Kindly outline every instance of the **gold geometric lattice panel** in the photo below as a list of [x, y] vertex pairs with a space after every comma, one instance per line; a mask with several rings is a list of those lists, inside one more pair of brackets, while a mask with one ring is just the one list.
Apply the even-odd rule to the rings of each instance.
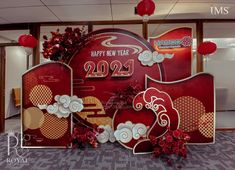
[[44, 115], [42, 111], [39, 109], [35, 107], [31, 107], [24, 110], [23, 115], [23, 124], [24, 130], [29, 129], [37, 129], [41, 127], [43, 123], [44, 119]]
[[27, 102], [30, 102], [29, 99], [30, 92], [33, 87], [38, 84], [38, 81], [35, 74], [29, 74], [24, 80], [24, 88], [25, 90], [23, 91], [24, 95], [23, 94], [24, 98], [24, 102], [27, 104], [30, 104]]
[[34, 86], [30, 93], [29, 98], [33, 105], [36, 106], [39, 104], [40, 105], [46, 104], [50, 104], [50, 103], [52, 100], [52, 92], [48, 86], [42, 85], [37, 85], [35, 86]]
[[41, 133], [47, 138], [52, 139], [57, 139], [63, 136], [66, 132], [68, 128], [68, 120], [65, 118], [59, 118], [55, 115], [49, 114], [50, 113], [45, 113], [44, 116], [44, 121], [40, 129]]
[[199, 120], [199, 130], [202, 135], [208, 138], [212, 138], [214, 135], [214, 113], [207, 113], [202, 116], [201, 117]]
[[[105, 111], [102, 104], [98, 98], [92, 96], [89, 96], [82, 98], [84, 106], [85, 106], [83, 110], [81, 112], [77, 112], [78, 115], [85, 120], [90, 123], [95, 124], [99, 126], [100, 125], [112, 125], [112, 119], [105, 114]], [[91, 117], [96, 114], [99, 117]]]
[[202, 102], [195, 98], [190, 96], [184, 96], [179, 98], [178, 98], [173, 102], [174, 104], [174, 106], [178, 111], [180, 115], [180, 127], [183, 131], [188, 132], [190, 132], [198, 129], [198, 125], [200, 117], [205, 113], [205, 108]]

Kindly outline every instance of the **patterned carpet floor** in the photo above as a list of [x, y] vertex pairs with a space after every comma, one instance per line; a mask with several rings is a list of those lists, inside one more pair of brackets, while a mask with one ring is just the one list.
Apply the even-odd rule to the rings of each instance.
[[83, 150], [73, 149], [30, 149], [26, 151], [19, 148], [17, 150], [19, 154], [24, 153], [24, 160], [20, 160], [15, 153], [10, 153], [8, 157], [7, 146], [7, 134], [0, 134], [0, 170], [12, 170], [16, 169], [33, 170], [153, 170], [169, 170], [173, 169], [192, 170], [231, 170], [235, 169], [235, 132], [216, 132], [216, 143], [213, 145], [188, 146], [189, 151], [187, 159], [180, 162], [175, 162], [174, 166], [169, 166], [163, 161], [159, 159], [153, 158], [149, 155], [133, 155], [131, 151], [123, 148], [118, 143], [112, 144], [111, 143], [100, 145], [97, 149], [87, 148]]

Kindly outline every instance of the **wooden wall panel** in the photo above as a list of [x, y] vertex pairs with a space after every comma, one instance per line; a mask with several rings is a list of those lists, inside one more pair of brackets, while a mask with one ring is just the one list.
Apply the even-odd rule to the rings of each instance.
[[0, 47], [0, 133], [4, 132], [5, 128], [5, 47]]

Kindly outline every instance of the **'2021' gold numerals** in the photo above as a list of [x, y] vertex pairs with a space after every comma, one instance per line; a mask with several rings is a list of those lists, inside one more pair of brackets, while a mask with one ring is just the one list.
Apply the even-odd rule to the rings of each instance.
[[86, 77], [87, 78], [103, 78], [108, 76], [109, 72], [109, 67], [111, 71], [112, 69], [112, 73], [111, 77], [131, 77], [134, 71], [134, 60], [132, 59], [128, 59], [123, 65], [119, 60], [115, 60], [113, 61], [109, 64], [107, 61], [103, 60], [99, 61], [97, 64], [97, 65], [92, 61], [87, 61], [84, 65], [84, 70], [87, 72]]

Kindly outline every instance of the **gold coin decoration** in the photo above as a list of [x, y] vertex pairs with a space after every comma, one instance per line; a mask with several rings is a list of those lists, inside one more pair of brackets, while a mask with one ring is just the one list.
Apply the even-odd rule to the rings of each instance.
[[55, 115], [49, 114], [50, 113], [45, 113], [44, 116], [44, 121], [40, 129], [41, 132], [46, 138], [51, 139], [57, 139], [61, 137], [65, 134], [68, 129], [68, 120], [65, 118], [59, 118]]
[[30, 93], [29, 98], [33, 105], [36, 106], [46, 104], [50, 104], [53, 98], [52, 93], [52, 92], [48, 86], [42, 85], [37, 85], [35, 86], [34, 86]]
[[23, 124], [24, 130], [29, 129], [37, 129], [41, 127], [43, 123], [44, 119], [44, 115], [42, 111], [36, 107], [31, 107], [24, 110], [23, 115]]
[[199, 100], [193, 97], [189, 96], [183, 96], [178, 98], [173, 102], [174, 104], [174, 106], [178, 111], [180, 115], [180, 127], [183, 131], [187, 132], [191, 132], [197, 130], [198, 128], [199, 120], [201, 117], [205, 112], [205, 108], [202, 102]]
[[212, 138], [214, 135], [214, 113], [207, 113], [203, 115], [202, 115], [200, 119], [199, 120], [199, 130], [202, 135], [208, 138]]

